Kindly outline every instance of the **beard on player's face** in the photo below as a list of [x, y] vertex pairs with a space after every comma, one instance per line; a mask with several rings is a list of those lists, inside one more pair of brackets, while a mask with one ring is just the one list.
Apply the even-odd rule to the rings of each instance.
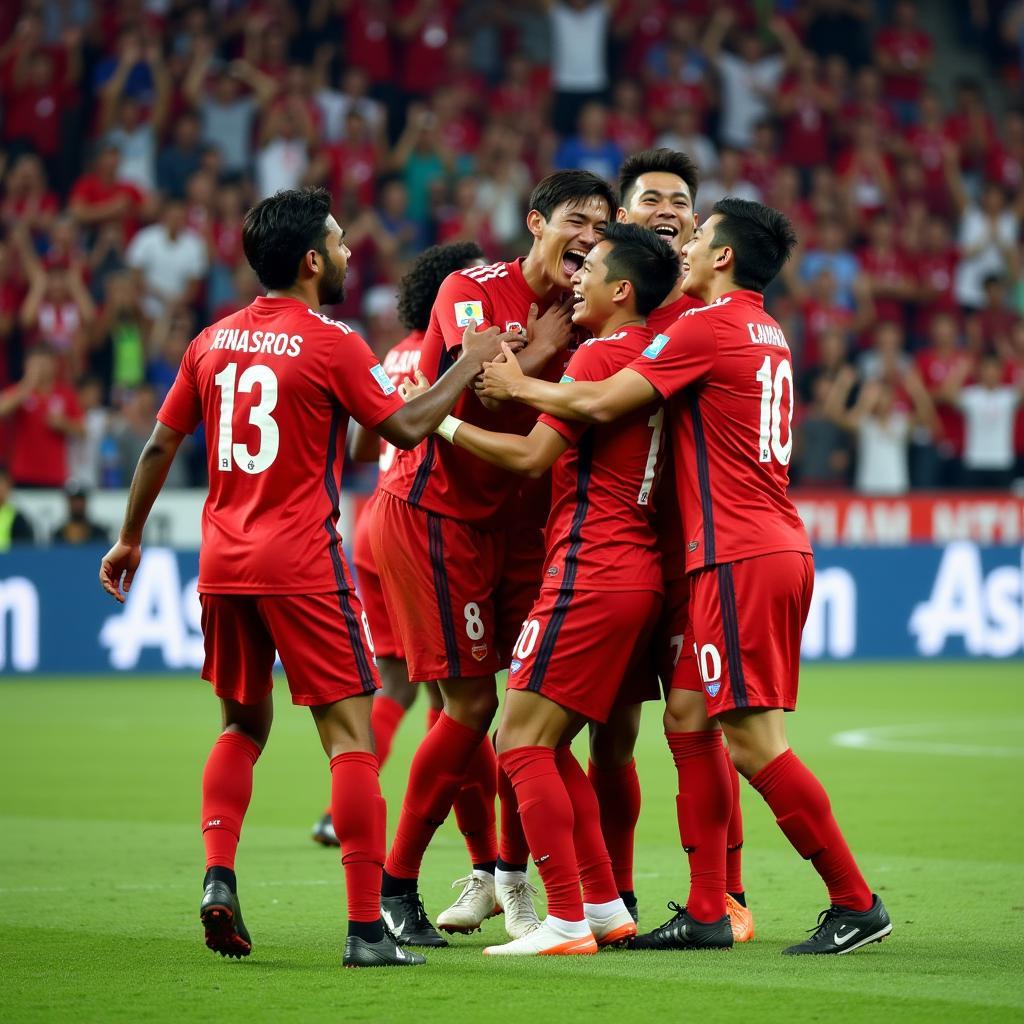
[[328, 305], [340, 304], [345, 298], [344, 284], [346, 272], [330, 259], [325, 257], [325, 269], [319, 283], [318, 294], [321, 304]]

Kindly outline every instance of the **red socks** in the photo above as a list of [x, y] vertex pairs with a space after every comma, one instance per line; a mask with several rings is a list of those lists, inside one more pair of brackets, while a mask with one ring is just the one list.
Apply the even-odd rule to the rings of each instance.
[[546, 747], [517, 747], [498, 756], [500, 769], [506, 773], [515, 791], [521, 820], [533, 857], [546, 891], [549, 914], [566, 921], [583, 921], [584, 917], [575, 847], [573, 839], [574, 823], [573, 806], [555, 761], [555, 751]]
[[602, 830], [600, 810], [597, 797], [587, 776], [573, 754], [570, 746], [566, 744], [557, 748], [555, 752], [556, 766], [571, 801], [574, 818], [573, 839], [580, 882], [582, 886], [584, 903], [603, 904], [619, 899], [619, 892]]
[[740, 796], [741, 789], [738, 773], [726, 747], [722, 744], [721, 751], [726, 763], [726, 769], [729, 774], [732, 788], [732, 805], [727, 834], [726, 863], [726, 892], [734, 894], [742, 893], [744, 889], [742, 878], [743, 823]]
[[386, 843], [386, 804], [380, 792], [377, 755], [367, 752], [349, 752], [337, 755], [330, 760], [331, 780], [331, 811], [334, 828], [341, 845], [341, 861], [345, 874], [348, 916], [350, 921], [370, 923], [380, 919], [381, 875]]
[[732, 803], [732, 786], [722, 754], [722, 734], [716, 730], [665, 734], [676, 766], [678, 779], [677, 815], [681, 843], [688, 856], [690, 871], [690, 891], [686, 906], [690, 915], [699, 921], [707, 923], [719, 920], [725, 913], [727, 835]]
[[261, 747], [243, 732], [225, 731], [216, 740], [206, 763], [202, 781], [202, 826], [207, 868], [216, 866], [234, 869], [235, 859], [242, 823], [252, 795], [253, 768], [261, 753]]
[[861, 874], [833, 815], [828, 796], [822, 785], [791, 749], [787, 749], [750, 779], [751, 784], [761, 795], [772, 810], [781, 829], [798, 853], [810, 861], [826, 884], [832, 904], [861, 912], [870, 908], [873, 901], [871, 891]]
[[406, 711], [400, 703], [382, 693], [378, 693], [374, 698], [371, 710], [371, 728], [373, 735], [375, 748], [380, 767], [383, 767], [389, 756], [392, 747], [394, 736]]
[[412, 760], [408, 784], [396, 833], [384, 868], [391, 877], [417, 879], [423, 855], [436, 830], [448, 815], [479, 745], [486, 736], [455, 721], [442, 712], [436, 723], [425, 736]]
[[490, 738], [485, 735], [467, 769], [465, 779], [454, 801], [454, 811], [458, 826], [465, 839], [471, 862], [475, 865], [492, 864], [498, 856], [497, 845], [495, 803], [498, 781], [497, 759]]
[[499, 857], [503, 864], [512, 865], [527, 865], [530, 857], [530, 849], [523, 827], [519, 811], [516, 792], [506, 773], [501, 766], [501, 756], [498, 760], [498, 792], [500, 804], [501, 822]]
[[598, 800], [602, 833], [610, 858], [618, 892], [630, 892], [634, 890], [633, 875], [634, 836], [641, 807], [641, 791], [634, 759], [627, 764], [611, 768], [599, 768], [591, 761], [589, 765], [588, 777]]

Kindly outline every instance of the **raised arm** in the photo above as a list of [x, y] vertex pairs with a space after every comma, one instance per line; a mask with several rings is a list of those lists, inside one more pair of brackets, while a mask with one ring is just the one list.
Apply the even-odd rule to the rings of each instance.
[[124, 520], [117, 541], [101, 562], [99, 577], [103, 589], [123, 604], [141, 557], [141, 540], [144, 527], [153, 505], [162, 488], [177, 451], [185, 435], [158, 421], [140, 456], [131, 484]]
[[543, 412], [566, 419], [597, 423], [607, 423], [658, 398], [657, 390], [642, 376], [629, 368], [622, 369], [611, 377], [601, 381], [553, 383], [524, 375], [514, 353], [503, 343], [504, 362], [487, 364], [484, 368], [483, 395], [488, 398], [519, 401]]

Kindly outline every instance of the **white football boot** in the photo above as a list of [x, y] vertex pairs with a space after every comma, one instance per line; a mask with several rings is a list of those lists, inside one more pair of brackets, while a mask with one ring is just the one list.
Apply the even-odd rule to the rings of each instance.
[[440, 914], [436, 920], [438, 929], [445, 932], [468, 934], [480, 929], [483, 921], [501, 911], [496, 902], [494, 876], [489, 873], [476, 871], [452, 883], [452, 888], [464, 886], [463, 891], [454, 903]]
[[[506, 944], [486, 947], [483, 952], [489, 956], [536, 956], [597, 954], [599, 946], [584, 920], [574, 929], [568, 921], [561, 924], [571, 926], [565, 930], [547, 918], [525, 935]], [[572, 931], [580, 931], [577, 935], [567, 934]]]
[[519, 939], [541, 924], [533, 902], [533, 896], [538, 895], [538, 889], [526, 880], [525, 873], [515, 872], [501, 872], [517, 880], [510, 884], [505, 881], [496, 882], [495, 890], [497, 903], [504, 913], [505, 930], [511, 939]]

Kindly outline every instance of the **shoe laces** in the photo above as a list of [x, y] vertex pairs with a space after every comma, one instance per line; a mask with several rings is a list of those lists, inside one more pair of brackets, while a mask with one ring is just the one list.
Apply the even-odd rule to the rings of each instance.
[[484, 887], [484, 881], [474, 874], [473, 874], [454, 880], [450, 888], [466, 887], [452, 906], [458, 906], [464, 902], [468, 902], [475, 898], [477, 891]]
[[667, 908], [673, 912], [674, 916], [662, 925], [661, 929], [667, 928], [678, 922], [686, 913], [686, 908], [673, 901], [668, 901]]
[[427, 927], [433, 927], [426, 914], [422, 897], [418, 893], [410, 894], [407, 898], [409, 902], [414, 904], [415, 922], [415, 928], [419, 929]]
[[818, 915], [817, 924], [808, 930], [809, 933], [813, 933], [813, 939], [817, 939], [823, 936], [825, 930], [832, 922], [837, 917], [842, 913], [842, 909], [833, 905], [825, 909]]

